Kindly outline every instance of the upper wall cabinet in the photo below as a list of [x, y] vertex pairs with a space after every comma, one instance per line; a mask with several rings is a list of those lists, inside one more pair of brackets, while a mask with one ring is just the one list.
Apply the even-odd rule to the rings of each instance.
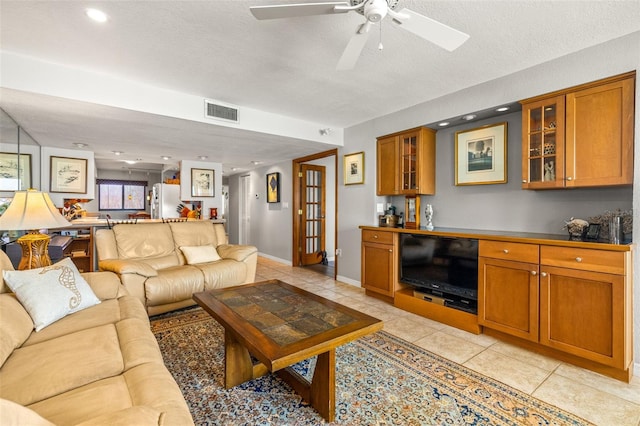
[[634, 111], [635, 71], [547, 95], [521, 101], [522, 105], [523, 156], [522, 163], [522, 189], [543, 189], [624, 185], [633, 184]]
[[435, 194], [435, 130], [422, 127], [378, 138], [377, 145], [377, 195], [430, 195]]

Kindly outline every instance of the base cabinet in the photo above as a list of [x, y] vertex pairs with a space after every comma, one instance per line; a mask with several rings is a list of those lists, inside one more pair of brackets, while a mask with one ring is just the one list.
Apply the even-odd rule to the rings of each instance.
[[393, 298], [395, 291], [395, 287], [397, 280], [397, 265], [398, 261], [396, 256], [397, 248], [397, 233], [378, 231], [362, 230], [361, 279], [362, 287], [369, 291]]
[[532, 341], [538, 341], [538, 279], [537, 275], [538, 265], [534, 264], [479, 257], [479, 295], [478, 320], [481, 325]]
[[[485, 241], [481, 241], [479, 252], [479, 323], [487, 328], [543, 345], [549, 348], [610, 367], [621, 373], [616, 376], [624, 378], [628, 372], [632, 359], [630, 271], [630, 252], [618, 252], [602, 250]], [[539, 250], [539, 262], [531, 262]]]
[[[631, 337], [631, 301], [630, 278], [625, 275], [631, 252], [608, 252], [604, 251], [541, 246], [540, 289], [540, 343], [553, 348], [618, 369], [628, 369], [632, 361]], [[561, 267], [569, 263], [570, 267]]]

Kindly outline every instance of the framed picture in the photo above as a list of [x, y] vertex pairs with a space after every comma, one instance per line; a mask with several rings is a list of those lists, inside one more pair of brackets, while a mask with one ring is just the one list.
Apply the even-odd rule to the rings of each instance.
[[191, 196], [196, 197], [214, 197], [215, 177], [215, 170], [203, 169], [191, 168]]
[[507, 123], [503, 122], [474, 129], [456, 132], [455, 137], [455, 185], [499, 184], [507, 182]]
[[280, 172], [273, 172], [275, 173], [270, 173], [266, 175], [267, 197], [267, 203], [276, 203], [280, 202]]
[[360, 184], [364, 184], [364, 152], [359, 152], [351, 154], [344, 155], [344, 185]]
[[20, 154], [18, 158], [18, 153], [6, 153], [2, 152], [0, 155], [0, 191], [9, 191], [26, 190], [31, 187], [31, 154]]
[[87, 159], [50, 156], [50, 192], [71, 193], [87, 193]]

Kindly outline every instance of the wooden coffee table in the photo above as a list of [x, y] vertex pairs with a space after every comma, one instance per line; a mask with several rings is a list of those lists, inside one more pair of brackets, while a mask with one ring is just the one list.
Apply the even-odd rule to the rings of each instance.
[[[257, 283], [197, 293], [192, 296], [194, 300], [225, 328], [225, 385], [227, 389], [270, 372], [276, 373], [286, 382], [328, 421], [333, 421], [335, 417], [335, 348], [363, 336], [382, 329], [383, 321], [277, 280], [271, 280]], [[289, 366], [316, 355], [318, 356], [313, 377], [310, 383]], [[259, 362], [254, 365], [249, 354], [254, 356]]]

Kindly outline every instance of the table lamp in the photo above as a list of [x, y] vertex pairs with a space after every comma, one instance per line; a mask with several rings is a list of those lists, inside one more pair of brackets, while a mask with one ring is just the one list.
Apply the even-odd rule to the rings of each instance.
[[51, 260], [48, 253], [48, 248], [50, 236], [39, 232], [40, 229], [66, 227], [72, 225], [59, 212], [51, 200], [48, 194], [34, 189], [30, 189], [26, 191], [16, 191], [14, 196], [9, 206], [0, 218], [0, 230], [25, 230], [29, 232], [21, 237], [16, 241], [22, 246], [22, 257], [18, 266], [18, 270], [37, 268], [51, 265]]

